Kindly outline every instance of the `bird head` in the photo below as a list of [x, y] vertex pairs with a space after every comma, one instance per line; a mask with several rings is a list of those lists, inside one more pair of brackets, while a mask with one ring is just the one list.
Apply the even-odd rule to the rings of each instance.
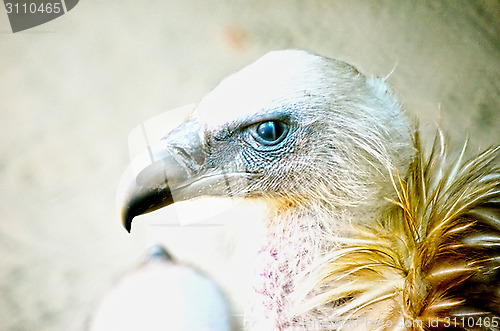
[[390, 93], [382, 80], [365, 76], [353, 67], [343, 62], [296, 50], [270, 52], [257, 61], [225, 79], [211, 92], [200, 101], [187, 121], [171, 131], [151, 150], [152, 162], [139, 171], [122, 198], [122, 219], [128, 231], [134, 217], [176, 202], [205, 196], [262, 198], [286, 206], [307, 206], [320, 203], [332, 208], [365, 205], [381, 200], [374, 198], [390, 188], [387, 167], [402, 166], [411, 156], [411, 130], [395, 99]]

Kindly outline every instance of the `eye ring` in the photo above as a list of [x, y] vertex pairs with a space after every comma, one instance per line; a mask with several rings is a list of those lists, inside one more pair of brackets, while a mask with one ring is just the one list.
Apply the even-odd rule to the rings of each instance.
[[268, 146], [275, 145], [282, 141], [286, 136], [289, 130], [288, 125], [281, 121], [274, 120], [267, 121], [261, 122], [255, 125], [252, 133], [255, 139], [260, 143]]

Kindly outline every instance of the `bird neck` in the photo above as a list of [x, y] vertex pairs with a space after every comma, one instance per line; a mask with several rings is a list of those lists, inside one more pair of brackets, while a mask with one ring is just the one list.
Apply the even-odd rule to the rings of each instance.
[[[372, 218], [379, 211], [368, 207], [347, 207], [343, 208], [331, 207], [327, 208], [321, 205], [311, 205], [307, 206], [289, 206], [285, 208], [276, 208], [272, 216], [268, 218], [266, 234], [256, 255], [256, 269], [251, 301], [253, 305], [248, 316], [251, 330], [284, 330], [308, 318], [296, 315], [297, 303], [294, 298], [300, 290], [298, 286], [311, 270], [311, 268], [325, 253], [333, 248], [332, 236], [340, 236], [347, 232], [349, 226], [363, 215], [364, 219]], [[305, 325], [304, 330], [309, 328]]]

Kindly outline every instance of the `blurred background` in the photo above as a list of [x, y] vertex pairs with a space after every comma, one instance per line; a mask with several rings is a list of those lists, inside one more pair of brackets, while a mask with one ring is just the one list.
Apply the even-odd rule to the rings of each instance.
[[[0, 330], [84, 330], [104, 293], [122, 274], [135, 267], [146, 249], [154, 243], [161, 242], [179, 259], [196, 266], [218, 280], [228, 293], [232, 294], [238, 276], [227, 272], [218, 227], [155, 227], [155, 218], [175, 219], [178, 212], [172, 209], [160, 214], [143, 216], [143, 221], [134, 223], [134, 231], [129, 235], [122, 227], [115, 207], [115, 196], [120, 178], [130, 161], [128, 146], [129, 133], [141, 123], [169, 109], [198, 101], [224, 77], [248, 64], [270, 50], [296, 48], [347, 61], [366, 74], [389, 76], [388, 82], [410, 115], [419, 119], [427, 140], [432, 140], [436, 123], [443, 127], [457, 148], [469, 136], [471, 153], [500, 142], [500, 2], [496, 0], [460, 1], [381, 1], [317, 0], [305, 1], [221, 0], [111, 1], [81, 0], [73, 10], [51, 22], [16, 34], [11, 32], [6, 12], [0, 9]], [[222, 211], [218, 218], [229, 217]]]

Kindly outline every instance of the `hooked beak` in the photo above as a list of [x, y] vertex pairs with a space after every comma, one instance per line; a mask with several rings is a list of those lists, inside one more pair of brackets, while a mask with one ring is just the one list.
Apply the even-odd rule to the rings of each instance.
[[[191, 119], [173, 130], [169, 135], [162, 139], [158, 145], [150, 148], [146, 155], [141, 155], [132, 162], [137, 168], [131, 178], [124, 178], [120, 186], [125, 187], [119, 198], [121, 217], [125, 229], [130, 233], [133, 217], [151, 212], [179, 201], [186, 200], [195, 196], [190, 184], [204, 174], [203, 167], [205, 158], [199, 135], [199, 124], [196, 119]], [[149, 158], [145, 165], [143, 160]]]
[[249, 174], [240, 166], [234, 165], [234, 157], [228, 157], [218, 161], [223, 164], [216, 166], [207, 166], [215, 162], [206, 162], [206, 155], [200, 135], [200, 125], [197, 119], [193, 118], [182, 124], [173, 130], [147, 153], [135, 159], [131, 164], [137, 168], [132, 176], [125, 177], [120, 184], [123, 189], [119, 194], [118, 200], [123, 226], [130, 233], [132, 222], [135, 217], [161, 208], [177, 202], [203, 196], [224, 197], [232, 197], [243, 194], [246, 190]]

